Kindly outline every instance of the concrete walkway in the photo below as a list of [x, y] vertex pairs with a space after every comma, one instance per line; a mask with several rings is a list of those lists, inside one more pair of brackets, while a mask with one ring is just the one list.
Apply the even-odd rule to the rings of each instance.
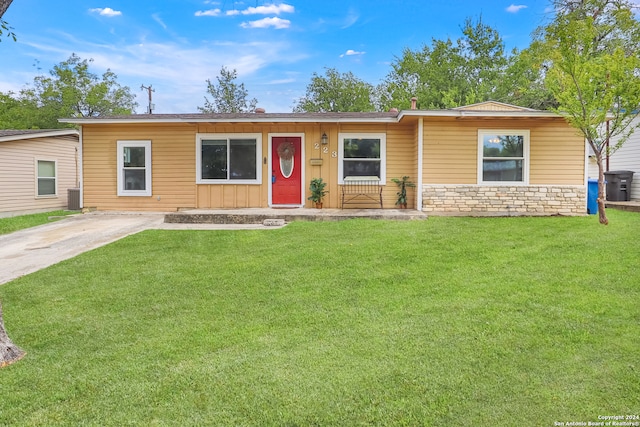
[[121, 213], [92, 213], [69, 216], [51, 223], [0, 236], [0, 285], [85, 252], [147, 229], [255, 229], [268, 228], [273, 229], [278, 227], [265, 227], [260, 224], [221, 225], [217, 224], [164, 224], [164, 213]]

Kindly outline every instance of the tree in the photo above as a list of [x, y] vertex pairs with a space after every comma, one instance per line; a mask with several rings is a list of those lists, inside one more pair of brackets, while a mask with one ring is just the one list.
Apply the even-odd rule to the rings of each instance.
[[0, 368], [1, 368], [19, 360], [25, 355], [25, 352], [14, 344], [8, 336], [4, 326], [2, 307], [0, 302]]
[[406, 48], [401, 56], [392, 65], [392, 70], [378, 88], [379, 100], [379, 109], [385, 110], [391, 107], [409, 108], [411, 97], [416, 96], [421, 108], [435, 109], [448, 108], [490, 100], [509, 101], [509, 94], [513, 91], [504, 77], [514, 52], [510, 55], [505, 53], [504, 44], [497, 30], [483, 23], [481, 17], [477, 22], [467, 19], [462, 29], [463, 36], [456, 41], [432, 39], [431, 46], [424, 45], [421, 50], [415, 51]]
[[[604, 174], [603, 159], [611, 154], [623, 144], [634, 130], [633, 120], [638, 114], [640, 107], [640, 59], [637, 54], [640, 49], [640, 23], [634, 16], [631, 3], [626, 0], [554, 0], [556, 15], [554, 20], [542, 30], [534, 47], [546, 57], [549, 65], [544, 82], [559, 103], [555, 110], [583, 135], [595, 154], [599, 170], [597, 199], [600, 224], [608, 224], [605, 209]], [[610, 147], [608, 143], [613, 136], [618, 138], [617, 145]]]
[[2, 17], [12, 2], [14, 0], [0, 0], [0, 18], [2, 18]]
[[15, 33], [13, 33], [12, 29], [7, 22], [1, 19], [4, 14], [13, 0], [0, 0], [0, 41], [2, 41], [2, 36], [6, 33], [8, 37], [11, 37], [16, 42], [16, 37]]
[[294, 112], [359, 112], [374, 111], [375, 109], [372, 99], [374, 90], [373, 86], [359, 79], [352, 72], [342, 73], [333, 68], [326, 68], [324, 77], [313, 72], [311, 81], [307, 87], [305, 96], [300, 99], [294, 107]]
[[40, 75], [34, 78], [33, 85], [23, 88], [16, 97], [13, 93], [0, 94], [0, 123], [4, 126], [16, 128], [34, 128], [49, 129], [70, 126], [57, 122], [60, 117], [93, 117], [106, 115], [131, 114], [136, 106], [135, 98], [128, 86], [122, 86], [118, 83], [116, 74], [108, 69], [101, 77], [89, 71], [89, 64], [93, 60], [84, 60], [73, 53], [68, 59], [53, 67], [48, 76]]
[[207, 84], [207, 91], [212, 97], [211, 101], [205, 96], [205, 102], [204, 107], [197, 107], [200, 112], [205, 113], [237, 113], [254, 112], [258, 101], [254, 98], [247, 100], [248, 92], [245, 88], [244, 83], [236, 84], [237, 72], [235, 69], [230, 71], [223, 66], [218, 77], [216, 77], [217, 83], [215, 85], [208, 79], [206, 80]]

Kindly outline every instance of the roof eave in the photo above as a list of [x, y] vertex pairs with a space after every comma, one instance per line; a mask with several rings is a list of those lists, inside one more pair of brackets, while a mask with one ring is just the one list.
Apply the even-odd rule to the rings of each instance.
[[4, 142], [22, 140], [32, 139], [37, 138], [56, 137], [63, 136], [79, 136], [78, 130], [74, 129], [65, 129], [63, 130], [56, 130], [40, 132], [27, 133], [23, 134], [2, 136], [0, 138], [0, 142]]
[[81, 125], [86, 124], [120, 124], [143, 123], [244, 123], [346, 123], [395, 123], [398, 121], [396, 117], [367, 117], [363, 118], [351, 117], [340, 118], [332, 117], [323, 118], [319, 117], [298, 118], [290, 117], [267, 117], [245, 118], [197, 118], [193, 117], [185, 118], [138, 118], [134, 117], [128, 118], [106, 118], [102, 119], [96, 118], [58, 119], [62, 123], [69, 123]]
[[472, 111], [450, 110], [410, 110], [406, 111], [401, 111], [398, 117], [398, 121], [401, 121], [404, 116], [409, 117], [413, 116], [424, 117], [441, 117], [464, 118], [538, 118], [561, 118], [562, 116], [553, 112], [545, 111], [484, 111], [478, 110]]

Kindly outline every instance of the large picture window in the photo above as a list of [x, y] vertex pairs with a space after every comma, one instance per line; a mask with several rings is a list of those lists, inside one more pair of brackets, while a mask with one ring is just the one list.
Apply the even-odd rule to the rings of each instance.
[[261, 183], [261, 171], [260, 167], [261, 153], [261, 134], [197, 134], [196, 183], [208, 183], [257, 184]]
[[386, 179], [386, 138], [385, 134], [339, 134], [339, 183], [343, 185], [345, 177], [377, 177], [383, 184]]
[[479, 152], [478, 179], [479, 183], [528, 183], [529, 141], [529, 131], [525, 130], [480, 130], [478, 134], [479, 146]]
[[57, 165], [56, 161], [44, 160], [36, 160], [37, 183], [36, 187], [37, 187], [36, 193], [37, 197], [57, 196]]
[[151, 181], [151, 141], [117, 141], [118, 161], [118, 173], [117, 194], [120, 196], [152, 196]]

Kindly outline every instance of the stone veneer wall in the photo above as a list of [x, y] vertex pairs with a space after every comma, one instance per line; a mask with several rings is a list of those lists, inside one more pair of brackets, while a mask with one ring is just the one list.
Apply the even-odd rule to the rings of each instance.
[[495, 186], [491, 185], [455, 185], [423, 185], [423, 211], [433, 215], [499, 216], [558, 215], [586, 215], [586, 186], [564, 185]]

